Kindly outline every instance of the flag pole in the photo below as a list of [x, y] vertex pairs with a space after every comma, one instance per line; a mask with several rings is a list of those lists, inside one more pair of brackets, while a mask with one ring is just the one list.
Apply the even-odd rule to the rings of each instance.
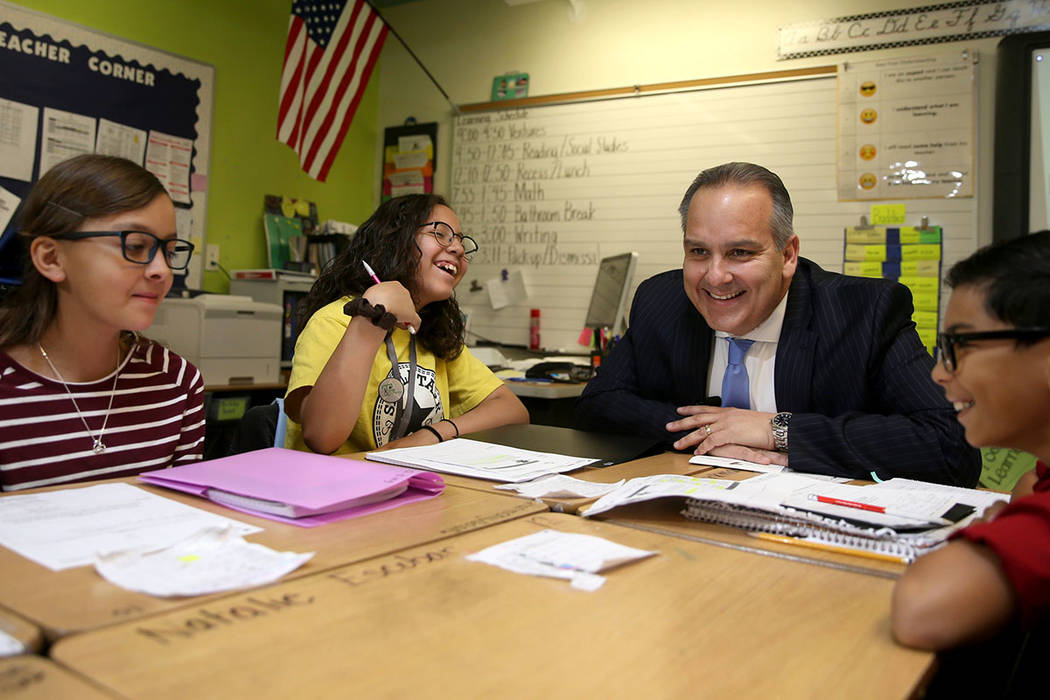
[[364, 0], [367, 3], [387, 27], [390, 32], [401, 44], [435, 86], [448, 102], [452, 108], [454, 114], [459, 115], [460, 111], [457, 105], [453, 102], [448, 94], [406, 42], [380, 12], [376, 6], [369, 0]]

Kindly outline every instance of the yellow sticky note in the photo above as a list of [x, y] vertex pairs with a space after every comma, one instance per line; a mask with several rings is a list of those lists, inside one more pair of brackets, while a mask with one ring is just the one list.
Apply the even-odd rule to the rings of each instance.
[[920, 291], [937, 293], [940, 283], [939, 278], [921, 277], [908, 277], [902, 276], [899, 280], [900, 283], [908, 287], [912, 290], [913, 294]]
[[873, 204], [870, 208], [870, 220], [873, 225], [890, 225], [903, 224], [905, 220], [906, 210], [906, 204], [887, 204], [877, 205]]
[[924, 260], [940, 260], [941, 246], [938, 244], [919, 244], [915, 245], [901, 245], [901, 257], [902, 261]]
[[929, 328], [935, 331], [937, 326], [937, 317], [938, 315], [936, 311], [917, 310], [913, 314], [912, 318], [918, 328], [923, 329]]
[[939, 277], [939, 260], [911, 260], [901, 262], [901, 276], [908, 277]]
[[885, 228], [868, 228], [860, 229], [852, 227], [846, 229], [846, 244], [884, 244], [886, 236]]
[[876, 261], [881, 262], [886, 260], [886, 245], [870, 245], [846, 244], [845, 259], [849, 261], [865, 261], [872, 262]]
[[882, 278], [882, 263], [877, 261], [872, 262], [844, 262], [844, 274], [854, 276], [873, 278]]
[[938, 297], [935, 291], [921, 291], [912, 290], [913, 298], [913, 306], [918, 311], [929, 311], [934, 312], [938, 311]]

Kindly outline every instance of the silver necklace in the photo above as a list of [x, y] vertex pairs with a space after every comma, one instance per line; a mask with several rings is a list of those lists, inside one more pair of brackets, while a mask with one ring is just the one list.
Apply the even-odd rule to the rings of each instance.
[[93, 436], [89, 427], [68, 385], [59, 371], [52, 362], [42, 346], [38, 341], [38, 347], [43, 357], [52, 371], [63, 385], [73, 404], [78, 416], [83, 424], [88, 435], [92, 440], [92, 451], [96, 454], [101, 454], [105, 451], [106, 447], [102, 441], [103, 435], [107, 425], [113, 402], [120, 368], [120, 349], [118, 340], [117, 355], [117, 367], [114, 372], [114, 378], [111, 390], [109, 403], [102, 426], [97, 437]]

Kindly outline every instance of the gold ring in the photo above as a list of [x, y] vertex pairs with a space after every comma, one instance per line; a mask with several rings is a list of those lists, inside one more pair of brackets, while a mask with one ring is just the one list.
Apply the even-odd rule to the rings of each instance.
[[711, 425], [709, 424], [708, 424], [704, 426], [707, 436], [710, 436], [712, 433]]

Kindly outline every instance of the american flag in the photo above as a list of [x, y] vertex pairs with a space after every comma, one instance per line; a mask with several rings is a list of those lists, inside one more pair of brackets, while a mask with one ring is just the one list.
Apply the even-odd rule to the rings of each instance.
[[293, 0], [280, 88], [277, 139], [294, 149], [299, 155], [301, 167], [313, 178], [324, 182], [357, 108], [389, 29], [376, 12], [363, 0]]

